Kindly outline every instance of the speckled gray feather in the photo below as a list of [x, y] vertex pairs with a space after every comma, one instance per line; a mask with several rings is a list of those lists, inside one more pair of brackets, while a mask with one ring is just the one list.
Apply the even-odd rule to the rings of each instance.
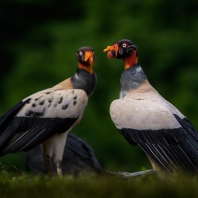
[[[35, 94], [30, 97], [26, 98], [26, 100], [29, 100], [28, 103], [23, 106], [17, 114], [16, 116], [19, 117], [27, 117], [32, 116], [46, 118], [56, 118], [54, 117], [63, 118], [76, 118], [80, 116], [83, 112], [85, 107], [86, 107], [88, 101], [88, 97], [84, 90], [77, 89], [67, 89], [69, 90], [53, 91], [48, 91], [40, 96], [40, 92]], [[38, 95], [39, 97], [36, 96]]]

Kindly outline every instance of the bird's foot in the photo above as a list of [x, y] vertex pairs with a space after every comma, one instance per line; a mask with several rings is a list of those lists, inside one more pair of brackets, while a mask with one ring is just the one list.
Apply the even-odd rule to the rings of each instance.
[[155, 171], [151, 169], [151, 170], [142, 171], [138, 172], [131, 173], [127, 172], [123, 172], [109, 171], [108, 169], [107, 173], [114, 174], [115, 175], [119, 175], [125, 178], [135, 177], [139, 176], [143, 176], [152, 174], [156, 174], [156, 172]]

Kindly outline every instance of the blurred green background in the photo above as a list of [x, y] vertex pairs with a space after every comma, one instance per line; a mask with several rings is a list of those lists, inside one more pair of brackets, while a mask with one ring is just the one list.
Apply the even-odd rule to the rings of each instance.
[[[109, 112], [110, 102], [119, 97], [119, 79], [124, 66], [121, 60], [108, 60], [106, 54], [102, 52], [105, 47], [122, 38], [130, 39], [138, 48], [139, 62], [147, 75], [150, 82], [159, 92], [163, 96], [173, 104], [198, 128], [198, 54], [198, 4], [198, 0], [182, 0], [178, 1], [166, 0], [152, 0], [148, 1], [138, 0], [106, 0], [94, 1], [89, 0], [77, 1], [45, 0], [0, 0], [0, 7], [0, 108], [1, 115], [20, 100], [33, 93], [52, 86], [74, 74], [77, 66], [75, 53], [79, 47], [86, 45], [93, 47], [95, 51], [95, 60], [94, 69], [98, 77], [97, 87], [90, 99], [81, 122], [72, 132], [80, 137], [90, 144], [94, 150], [96, 155], [104, 170], [127, 171], [135, 171], [146, 168], [151, 168], [150, 163], [139, 148], [130, 146], [121, 136], [110, 119]], [[24, 154], [19, 154], [13, 154], [0, 158], [0, 161], [7, 165], [7, 169], [12, 169], [13, 164], [20, 170], [26, 170]]]

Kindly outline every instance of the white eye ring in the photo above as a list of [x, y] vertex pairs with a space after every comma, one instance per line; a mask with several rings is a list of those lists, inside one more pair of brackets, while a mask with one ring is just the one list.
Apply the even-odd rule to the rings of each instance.
[[81, 52], [80, 50], [79, 55], [82, 56], [83, 54], [82, 50]]
[[124, 42], [122, 45], [123, 48], [126, 48], [127, 46], [126, 42], [125, 44]]

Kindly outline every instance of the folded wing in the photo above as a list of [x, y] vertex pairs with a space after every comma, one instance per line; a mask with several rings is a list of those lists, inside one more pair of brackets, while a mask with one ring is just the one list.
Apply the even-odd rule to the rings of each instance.
[[77, 89], [73, 89], [54, 91], [50, 89], [44, 92], [39, 92], [25, 99], [17, 104], [12, 108], [4, 115], [0, 119], [0, 155], [4, 155], [10, 152], [14, 153], [16, 152], [29, 150], [30, 149], [41, 143], [56, 133], [62, 133], [67, 131], [75, 122], [79, 118], [83, 112], [87, 104], [88, 98], [86, 93], [82, 90]]
[[160, 103], [155, 100], [131, 99], [120, 99], [112, 102], [110, 109], [110, 113], [111, 117], [117, 128], [123, 136], [127, 142], [133, 145], [138, 145], [146, 154], [151, 161], [152, 162], [159, 165], [161, 169], [166, 170], [170, 172], [179, 171], [186, 171], [193, 172], [198, 170], [198, 136], [196, 131], [190, 122], [186, 118], [182, 118], [176, 114], [172, 112], [176, 112], [175, 109], [171, 109], [171, 106], [167, 106], [165, 101]]

